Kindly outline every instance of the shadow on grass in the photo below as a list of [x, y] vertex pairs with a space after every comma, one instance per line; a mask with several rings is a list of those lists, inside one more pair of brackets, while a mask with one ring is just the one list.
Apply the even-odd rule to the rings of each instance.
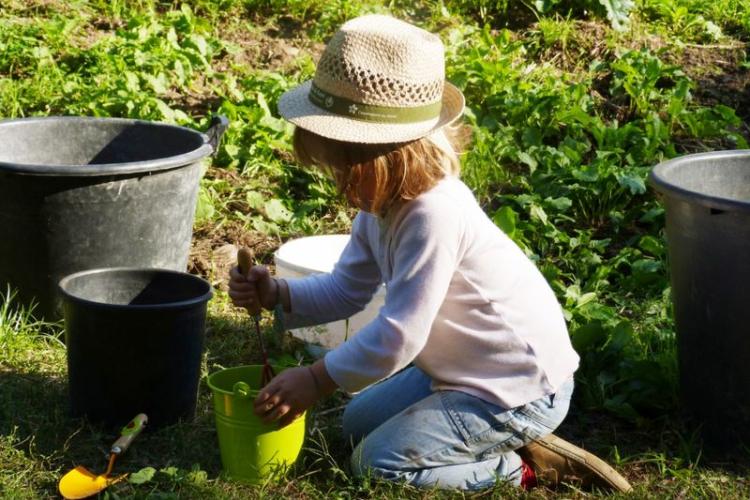
[[750, 449], [740, 445], [731, 450], [713, 448], [705, 443], [701, 436], [699, 426], [688, 417], [680, 413], [668, 414], [638, 422], [629, 421], [603, 412], [583, 410], [573, 405], [567, 418], [557, 430], [556, 434], [610, 462], [616, 462], [621, 459], [626, 463], [635, 464], [644, 464], [649, 463], [664, 466], [669, 463], [676, 464], [692, 469], [696, 467], [717, 472], [725, 472], [744, 475], [750, 471]]
[[[71, 418], [66, 382], [64, 378], [31, 371], [12, 371], [0, 367], [0, 436], [9, 437], [8, 443], [46, 470], [60, 477], [67, 471], [78, 465], [83, 465], [93, 472], [102, 473], [106, 468], [109, 449], [119, 432], [105, 429], [84, 419]], [[202, 382], [195, 418], [157, 429], [150, 429], [138, 438], [127, 452], [116, 461], [115, 472], [134, 472], [148, 466], [160, 470], [173, 467], [181, 471], [204, 471], [206, 477], [215, 477], [220, 473], [221, 467], [213, 414], [209, 410], [210, 400], [207, 387]], [[51, 481], [45, 480], [41, 486], [51, 494], [56, 494], [58, 477]], [[133, 416], [123, 416], [123, 426]], [[24, 465], [18, 462], [19, 469]]]
[[69, 417], [69, 412], [66, 381], [60, 377], [55, 377], [32, 371], [10, 371], [6, 368], [0, 366], [0, 434], [5, 435], [14, 434], [37, 452], [46, 456], [53, 453], [64, 445], [72, 426]]

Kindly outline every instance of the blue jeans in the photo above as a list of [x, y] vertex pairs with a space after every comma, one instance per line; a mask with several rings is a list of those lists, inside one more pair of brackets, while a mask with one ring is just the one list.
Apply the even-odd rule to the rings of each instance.
[[360, 476], [368, 474], [389, 480], [404, 481], [417, 487], [436, 487], [475, 490], [490, 487], [499, 480], [521, 484], [521, 459], [515, 450], [535, 439], [551, 433], [562, 421], [567, 414], [573, 390], [572, 377], [552, 396], [546, 396], [520, 407], [506, 409], [460, 391], [431, 391], [429, 376], [416, 367], [410, 367], [356, 395], [347, 406], [343, 418], [344, 435], [356, 444], [351, 460], [353, 472]]

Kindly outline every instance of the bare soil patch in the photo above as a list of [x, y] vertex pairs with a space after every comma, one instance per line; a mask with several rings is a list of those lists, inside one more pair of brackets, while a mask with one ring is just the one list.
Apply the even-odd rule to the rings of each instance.
[[[223, 219], [217, 224], [205, 224], [198, 226], [194, 229], [192, 242], [188, 265], [188, 271], [208, 279], [215, 287], [225, 290], [228, 278], [228, 272], [236, 263], [237, 250], [241, 247], [247, 247], [253, 251], [257, 262], [269, 266], [273, 266], [273, 253], [281, 243], [278, 238], [254, 230], [246, 226], [242, 221], [230, 219]], [[212, 167], [206, 173], [206, 178], [226, 180], [231, 186], [236, 186], [246, 181], [234, 170]], [[242, 210], [242, 206], [238, 206], [237, 210]]]
[[284, 73], [294, 68], [297, 60], [303, 52], [309, 52], [316, 61], [322, 52], [324, 45], [308, 39], [300, 26], [290, 25], [279, 22], [280, 24], [266, 27], [254, 26], [248, 23], [235, 23], [220, 27], [218, 32], [223, 40], [233, 45], [240, 50], [229, 52], [225, 52], [215, 65], [217, 70], [223, 71], [233, 66], [238, 66], [253, 70], [259, 69]]
[[[222, 39], [234, 46], [236, 50], [224, 51], [214, 62], [214, 68], [222, 73], [234, 67], [243, 67], [247, 70], [263, 70], [284, 73], [295, 70], [298, 58], [306, 51], [315, 59], [319, 58], [325, 45], [308, 40], [302, 27], [282, 18], [276, 25], [265, 27], [254, 27], [245, 22], [234, 22], [218, 28], [217, 32]], [[197, 227], [194, 232], [189, 262], [189, 271], [207, 278], [217, 287], [226, 289], [227, 272], [235, 265], [237, 249], [242, 246], [251, 248], [259, 262], [269, 266], [273, 264], [273, 253], [281, 242], [277, 238], [254, 231], [239, 221], [225, 220], [221, 224]], [[220, 105], [221, 99], [211, 93], [209, 84], [204, 80], [195, 84], [191, 93], [169, 95], [170, 104], [196, 116], [206, 116]], [[234, 171], [211, 167], [206, 175], [210, 178], [221, 178], [234, 185], [244, 182], [240, 175]]]
[[679, 63], [683, 69], [695, 82], [694, 96], [697, 102], [708, 106], [720, 104], [733, 108], [742, 119], [747, 122], [750, 117], [750, 72], [744, 65], [747, 47], [744, 43], [735, 42], [727, 45], [686, 46], [679, 59]]

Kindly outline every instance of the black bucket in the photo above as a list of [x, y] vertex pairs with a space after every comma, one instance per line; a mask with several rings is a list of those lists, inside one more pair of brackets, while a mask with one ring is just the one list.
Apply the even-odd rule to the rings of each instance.
[[662, 194], [666, 212], [666, 228], [679, 357], [681, 398], [687, 410], [699, 421], [706, 443], [711, 447], [727, 450], [750, 444], [750, 151], [742, 150], [687, 155], [655, 166], [649, 181]]
[[67, 350], [69, 391], [72, 414], [109, 427], [118, 425], [139, 413], [147, 413], [150, 427], [164, 426], [194, 416], [201, 365], [207, 304], [212, 295], [211, 284], [196, 276], [170, 270], [111, 268], [85, 271], [73, 274], [61, 280], [60, 288], [63, 299]]
[[81, 270], [109, 267], [136, 267], [186, 270], [203, 159], [215, 151], [219, 139], [226, 126], [226, 118], [217, 118], [207, 135], [184, 127], [127, 119], [71, 117], [48, 117], [0, 121], [0, 291], [9, 286], [16, 290], [19, 304], [37, 303], [36, 316], [52, 320], [61, 318], [56, 287], [60, 278]]

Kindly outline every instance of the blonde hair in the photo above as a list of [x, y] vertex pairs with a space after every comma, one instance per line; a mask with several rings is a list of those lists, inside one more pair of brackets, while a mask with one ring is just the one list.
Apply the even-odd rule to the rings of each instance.
[[440, 180], [447, 175], [459, 176], [460, 162], [458, 155], [468, 141], [469, 136], [468, 127], [460, 126], [444, 127], [431, 135], [407, 143], [369, 144], [344, 142], [324, 137], [299, 127], [295, 129], [293, 140], [294, 153], [302, 165], [320, 167], [333, 178], [339, 190], [353, 206], [381, 216], [396, 204], [413, 199], [432, 188]]

